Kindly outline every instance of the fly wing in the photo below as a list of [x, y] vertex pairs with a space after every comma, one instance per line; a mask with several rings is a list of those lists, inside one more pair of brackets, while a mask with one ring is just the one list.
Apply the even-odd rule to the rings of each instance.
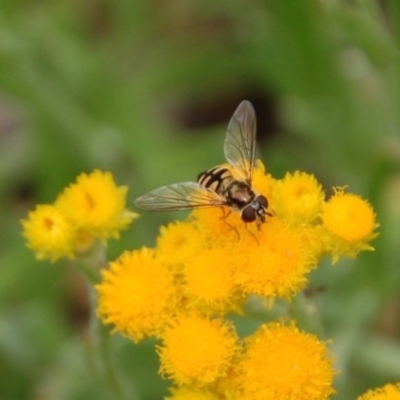
[[254, 109], [250, 102], [244, 99], [239, 105], [229, 123], [224, 146], [224, 150], [225, 156], [228, 162], [243, 175], [247, 183], [251, 186], [253, 167], [254, 169], [255, 157], [256, 129], [256, 118]]
[[165, 211], [184, 210], [205, 207], [220, 207], [227, 204], [225, 199], [213, 191], [194, 182], [182, 182], [160, 187], [140, 197], [134, 201], [135, 206], [143, 210], [152, 211]]

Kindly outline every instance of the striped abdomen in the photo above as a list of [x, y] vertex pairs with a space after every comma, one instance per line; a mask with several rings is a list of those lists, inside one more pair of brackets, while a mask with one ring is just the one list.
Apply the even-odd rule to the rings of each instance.
[[210, 169], [198, 175], [197, 182], [201, 185], [210, 189], [221, 195], [224, 195], [227, 187], [230, 182], [232, 182], [233, 178], [231, 172], [225, 167], [221, 166], [217, 166]]

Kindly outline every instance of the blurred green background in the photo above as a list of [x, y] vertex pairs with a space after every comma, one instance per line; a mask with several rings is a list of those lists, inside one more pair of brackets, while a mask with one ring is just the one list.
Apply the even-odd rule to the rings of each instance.
[[[313, 285], [325, 287], [315, 298], [325, 329], [323, 340], [332, 338], [337, 362], [336, 399], [350, 400], [370, 388], [400, 379], [400, 3], [396, 0], [326, 0], [270, 1], [122, 0], [22, 1], [2, 0], [0, 10], [0, 393], [0, 399], [113, 399], [89, 371], [88, 347], [97, 345], [88, 337], [88, 294], [84, 280], [69, 262], [36, 262], [33, 253], [25, 248], [19, 221], [38, 203], [50, 203], [81, 172], [89, 172], [96, 168], [111, 171], [119, 185], [129, 185], [129, 204], [140, 194], [164, 184], [195, 179], [198, 173], [223, 161], [223, 142], [227, 124], [236, 106], [245, 98], [253, 103], [258, 117], [258, 151], [268, 170], [276, 179], [297, 169], [314, 174], [330, 194], [332, 186], [349, 185], [349, 190], [370, 200], [378, 215], [380, 235], [373, 243], [377, 251], [362, 254], [354, 261], [342, 260], [332, 268], [328, 259], [312, 276]], [[111, 346], [119, 378], [128, 399], [162, 399], [168, 385], [157, 376], [157, 361], [151, 340], [137, 346], [114, 334]], [[123, 250], [154, 244], [159, 225], [181, 214], [145, 213], [119, 240], [109, 242], [108, 259], [116, 258]]]

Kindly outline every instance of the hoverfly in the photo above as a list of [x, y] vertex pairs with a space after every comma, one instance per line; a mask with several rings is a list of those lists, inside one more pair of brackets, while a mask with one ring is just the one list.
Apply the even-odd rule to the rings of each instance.
[[263, 195], [256, 193], [252, 187], [252, 178], [255, 161], [256, 121], [255, 111], [250, 102], [243, 100], [235, 111], [229, 123], [224, 145], [224, 154], [231, 168], [240, 179], [235, 178], [228, 166], [220, 165], [199, 174], [196, 182], [183, 182], [160, 187], [140, 197], [133, 202], [141, 210], [158, 211], [185, 210], [189, 209], [211, 207], [222, 207], [227, 206], [240, 213], [241, 218], [245, 223], [256, 222], [258, 227], [265, 222], [266, 215], [271, 215], [267, 212], [268, 204], [267, 198]]

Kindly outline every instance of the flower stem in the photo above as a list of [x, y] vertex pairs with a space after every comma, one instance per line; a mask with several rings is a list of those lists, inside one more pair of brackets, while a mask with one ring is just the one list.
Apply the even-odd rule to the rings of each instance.
[[97, 385], [102, 388], [102, 395], [109, 394], [109, 398], [115, 400], [124, 400], [126, 397], [120, 385], [111, 356], [111, 336], [108, 328], [103, 325], [97, 317], [96, 312], [97, 305], [96, 294], [94, 287], [99, 281], [100, 277], [100, 270], [107, 265], [106, 256], [104, 246], [100, 245], [95, 247], [91, 253], [81, 257], [79, 267], [81, 271], [85, 276], [88, 283], [90, 310], [90, 317], [88, 333], [86, 343], [88, 368], [92, 375]]
[[87, 357], [88, 367], [97, 384], [103, 388], [103, 393], [109, 393], [109, 399], [123, 400], [126, 398], [121, 387], [112, 361], [111, 352], [111, 336], [109, 330], [100, 322], [96, 316], [95, 307], [95, 294], [92, 286], [90, 290], [91, 304], [91, 317], [89, 329], [89, 339], [87, 342]]

